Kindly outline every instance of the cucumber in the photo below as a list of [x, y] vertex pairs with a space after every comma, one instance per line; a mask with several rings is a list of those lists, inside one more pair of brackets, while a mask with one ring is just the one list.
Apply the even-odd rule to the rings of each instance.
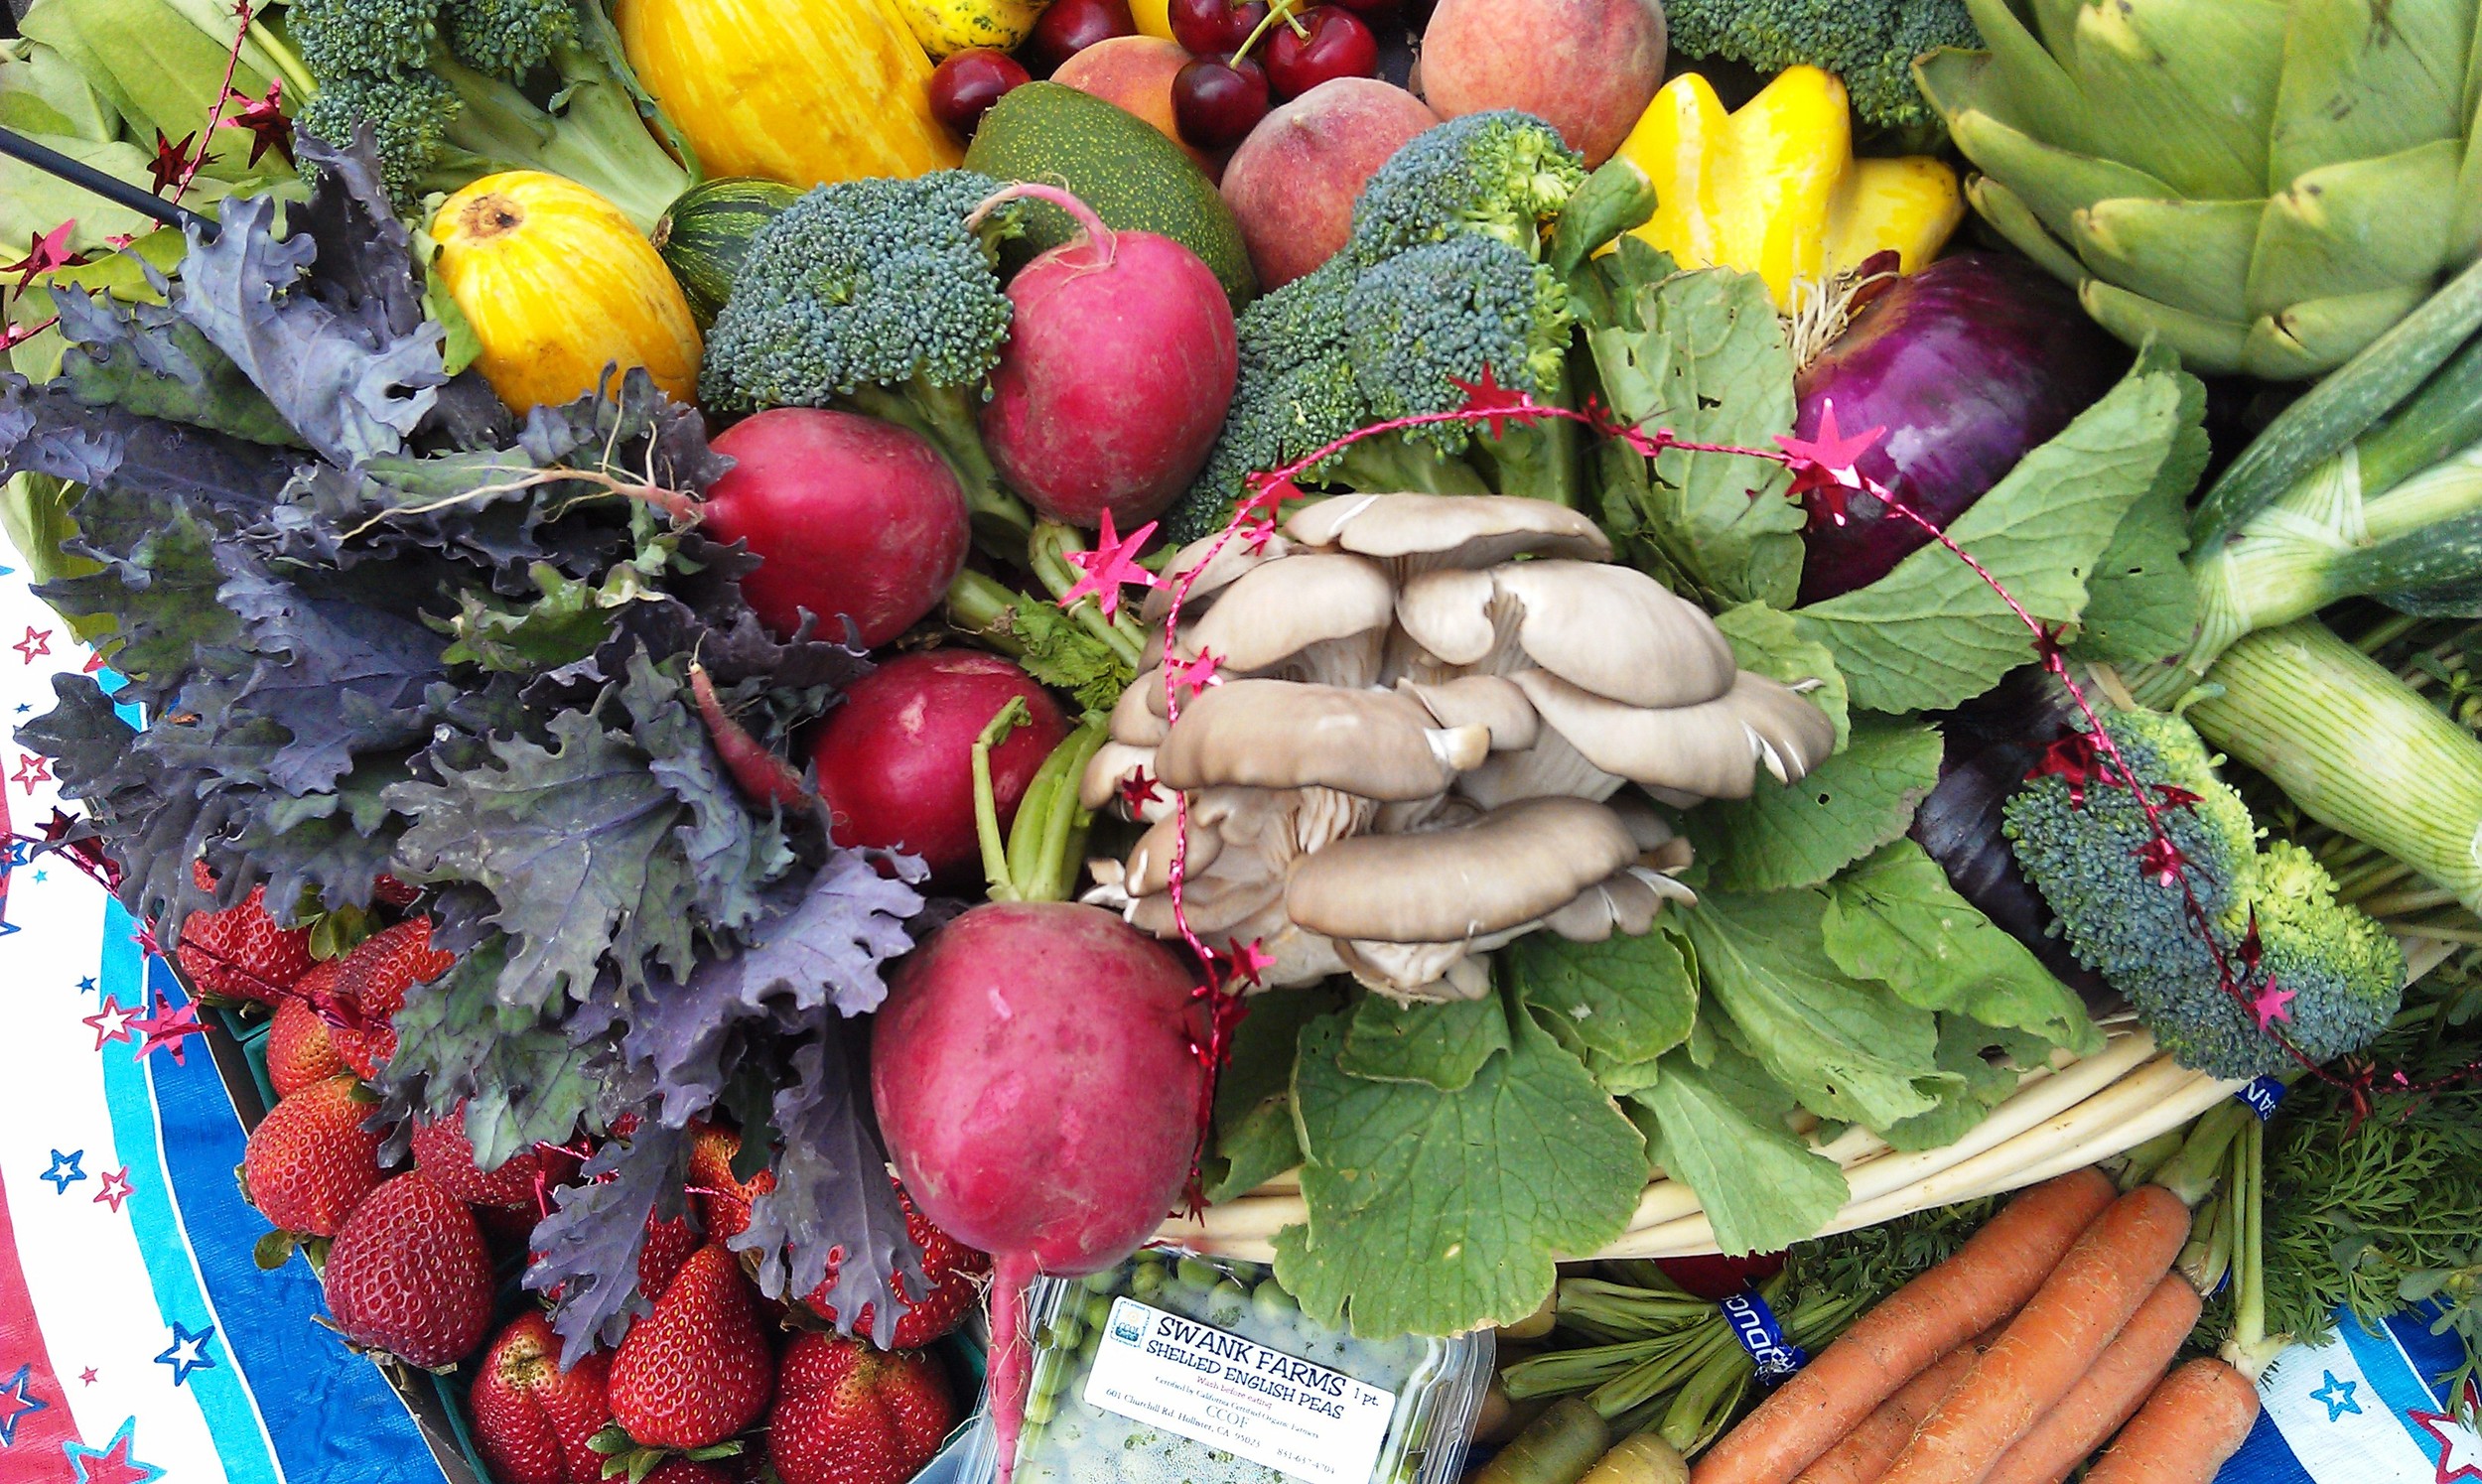
[[[1216, 188], [1173, 142], [1148, 122], [1108, 101], [1060, 84], [1036, 81], [1010, 90], [984, 115], [965, 157], [965, 166], [1004, 181], [1048, 182], [1076, 194], [1113, 229], [1154, 231], [1191, 248], [1214, 273], [1237, 311], [1256, 295], [1257, 284], [1235, 219]], [[1004, 247], [1004, 257], [1013, 264], [1070, 238], [1074, 229], [1065, 213], [1046, 203], [1028, 203], [1025, 232]]]
[[658, 221], [650, 239], [683, 291], [700, 331], [708, 330], [725, 303], [755, 233], [804, 194], [791, 186], [758, 178], [726, 177], [701, 182], [676, 199]]

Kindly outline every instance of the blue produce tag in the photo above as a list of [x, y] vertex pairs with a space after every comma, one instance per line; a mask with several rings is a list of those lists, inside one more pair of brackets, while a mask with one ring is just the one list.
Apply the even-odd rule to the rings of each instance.
[[2270, 1075], [2257, 1078], [2235, 1093], [2234, 1097], [2249, 1107], [2262, 1122], [2269, 1120], [2276, 1110], [2288, 1091], [2287, 1086], [2279, 1077]]
[[1810, 1357], [1802, 1347], [1789, 1343], [1777, 1318], [1757, 1291], [1750, 1289], [1720, 1301], [1719, 1305], [1737, 1338], [1753, 1359], [1757, 1378], [1763, 1383], [1780, 1382], [1808, 1363]]

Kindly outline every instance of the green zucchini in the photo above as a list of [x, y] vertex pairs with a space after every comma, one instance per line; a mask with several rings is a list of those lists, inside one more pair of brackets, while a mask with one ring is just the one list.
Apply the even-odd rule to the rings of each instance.
[[691, 188], [672, 202], [656, 225], [651, 240], [682, 289], [701, 332], [709, 329], [727, 299], [755, 233], [804, 194], [793, 187], [758, 178], [726, 177], [707, 180]]

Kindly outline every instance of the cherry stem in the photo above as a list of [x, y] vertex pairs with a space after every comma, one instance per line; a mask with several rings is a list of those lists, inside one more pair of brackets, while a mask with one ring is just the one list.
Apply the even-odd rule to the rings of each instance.
[[1296, 18], [1294, 0], [1272, 0], [1268, 15], [1261, 20], [1228, 61], [1236, 63], [1245, 59], [1271, 27], [1280, 21], [1290, 26], [1298, 37], [1308, 38], [1308, 30]]

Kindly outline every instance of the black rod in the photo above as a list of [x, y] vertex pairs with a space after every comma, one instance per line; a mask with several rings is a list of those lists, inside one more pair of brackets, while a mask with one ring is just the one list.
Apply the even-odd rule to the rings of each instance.
[[212, 239], [218, 227], [211, 218], [161, 198], [53, 150], [13, 130], [0, 127], [0, 154], [20, 161], [159, 222], [198, 231], [202, 238]]

